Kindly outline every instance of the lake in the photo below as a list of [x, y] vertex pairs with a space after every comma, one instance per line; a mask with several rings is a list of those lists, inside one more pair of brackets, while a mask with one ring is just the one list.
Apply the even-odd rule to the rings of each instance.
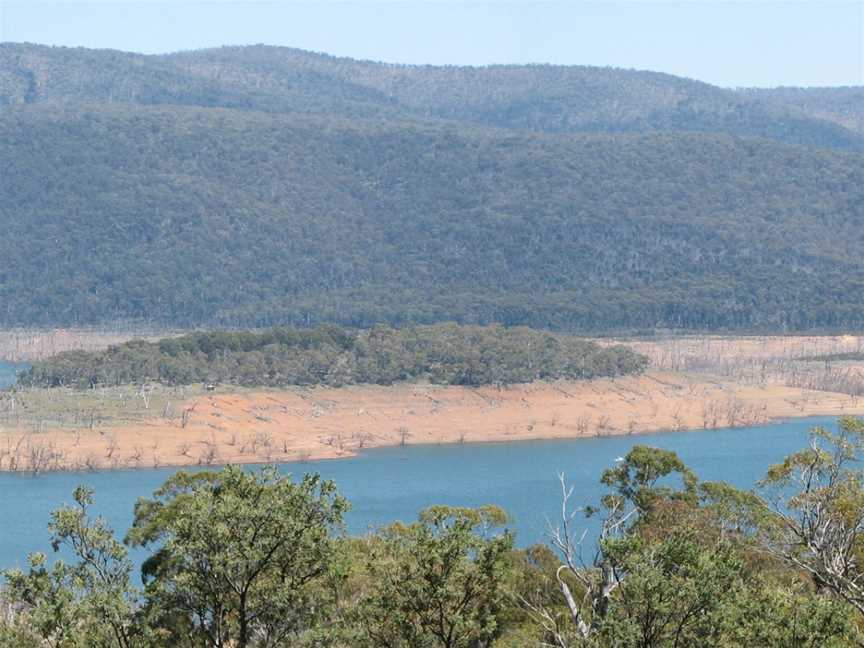
[[[314, 471], [336, 480], [342, 493], [350, 499], [354, 507], [347, 519], [349, 532], [357, 534], [395, 520], [414, 520], [419, 510], [434, 503], [473, 506], [490, 503], [500, 505], [511, 514], [518, 544], [524, 546], [545, 540], [546, 520], [560, 513], [560, 491], [556, 474], [562, 470], [575, 487], [574, 504], [596, 502], [602, 491], [598, 483], [601, 472], [636, 444], [646, 444], [674, 450], [703, 480], [723, 480], [748, 488], [764, 475], [767, 466], [804, 444], [807, 430], [816, 424], [834, 428], [835, 418], [810, 418], [758, 427], [567, 440], [480, 444], [398, 447], [370, 450], [355, 458], [282, 465], [282, 471], [297, 474]], [[70, 501], [73, 488], [81, 482], [95, 488], [96, 511], [105, 517], [122, 537], [131, 522], [133, 505], [137, 497], [149, 495], [173, 472], [172, 468], [94, 473], [63, 473], [38, 475], [0, 474], [0, 507], [3, 522], [0, 531], [0, 566], [24, 565], [28, 551], [50, 552], [46, 527], [51, 509]]]
[[25, 369], [29, 366], [25, 364], [19, 364], [0, 361], [0, 389], [4, 389], [15, 383], [17, 372]]

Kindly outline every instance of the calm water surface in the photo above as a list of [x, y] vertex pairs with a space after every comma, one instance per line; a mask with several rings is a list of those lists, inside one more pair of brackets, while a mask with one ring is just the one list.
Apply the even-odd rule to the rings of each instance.
[[27, 368], [28, 365], [11, 363], [0, 361], [0, 389], [3, 389], [15, 383], [17, 372]]
[[[473, 506], [489, 503], [500, 505], [511, 514], [519, 545], [543, 541], [547, 517], [553, 519], [560, 510], [557, 473], [562, 470], [575, 488], [575, 504], [595, 502], [601, 492], [598, 482], [601, 471], [639, 442], [673, 450], [704, 480], [726, 480], [747, 488], [764, 475], [766, 467], [802, 445], [808, 429], [815, 425], [835, 426], [835, 418], [810, 418], [759, 427], [572, 440], [431, 446], [376, 449], [351, 459], [282, 465], [283, 472], [296, 474], [315, 471], [338, 482], [341, 492], [349, 498], [354, 506], [347, 519], [350, 533], [359, 533], [395, 520], [414, 520], [419, 510], [434, 503]], [[122, 536], [131, 522], [133, 505], [137, 497], [150, 495], [174, 470], [170, 469], [130, 471], [48, 474], [36, 476], [0, 474], [0, 566], [23, 565], [28, 552], [37, 550], [50, 553], [46, 528], [50, 511], [62, 503], [70, 502], [72, 489], [81, 482], [96, 489], [96, 509]]]

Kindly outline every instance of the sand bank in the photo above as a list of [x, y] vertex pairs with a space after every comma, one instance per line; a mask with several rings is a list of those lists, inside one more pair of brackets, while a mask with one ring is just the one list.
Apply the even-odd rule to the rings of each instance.
[[742, 384], [733, 380], [680, 372], [652, 371], [642, 376], [581, 382], [536, 383], [499, 388], [477, 388], [423, 385], [376, 386], [198, 393], [173, 408], [174, 414], [154, 412], [138, 420], [71, 429], [41, 425], [38, 429], [10, 426], [0, 428], [0, 470], [76, 470], [276, 462], [347, 457], [368, 448], [401, 445], [571, 438], [752, 425], [783, 418], [826, 415], [864, 415], [864, 398], [774, 384]]

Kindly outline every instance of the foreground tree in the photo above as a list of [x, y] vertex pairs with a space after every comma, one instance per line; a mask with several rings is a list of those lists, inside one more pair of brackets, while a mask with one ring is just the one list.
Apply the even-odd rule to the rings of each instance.
[[[584, 642], [604, 623], [614, 591], [620, 586], [624, 568], [621, 562], [621, 543], [631, 537], [637, 524], [644, 523], [659, 500], [692, 500], [695, 496], [695, 477], [673, 452], [636, 445], [619, 466], [605, 470], [600, 481], [613, 490], [602, 499], [601, 508], [589, 507], [573, 510], [569, 504], [574, 490], [566, 486], [564, 475], [560, 476], [562, 491], [562, 510], [559, 525], [550, 529], [552, 543], [564, 560], [556, 574], [557, 582], [568, 609], [572, 626]], [[590, 564], [584, 557], [585, 533], [578, 534], [574, 524], [581, 513], [589, 518], [601, 517], [599, 534]], [[559, 646], [569, 645], [568, 634], [552, 614], [527, 601]], [[681, 490], [659, 481], [674, 475], [680, 478]], [[582, 596], [574, 595], [572, 585], [575, 581]]]
[[142, 500], [136, 505], [135, 520], [127, 540], [134, 546], [159, 548], [144, 567], [148, 610], [167, 631], [166, 644], [240, 648], [294, 645], [314, 630], [325, 618], [328, 580], [333, 574], [335, 547], [333, 531], [340, 528], [348, 502], [338, 495], [334, 484], [310, 474], [297, 483], [279, 475], [274, 467], [252, 474], [233, 466], [218, 472], [178, 473], [156, 492], [152, 500]]
[[793, 568], [809, 574], [818, 590], [839, 596], [864, 615], [864, 473], [861, 468], [861, 461], [864, 456], [864, 420], [847, 417], [839, 420], [836, 434], [822, 427], [812, 429], [809, 447], [788, 456], [782, 463], [772, 466], [760, 486], [759, 497], [751, 508], [760, 547]]
[[[620, 464], [604, 472], [601, 480], [610, 490], [599, 508], [569, 509], [572, 491], [563, 484], [562, 520], [552, 532], [552, 542], [563, 560], [555, 573], [565, 610], [527, 598], [524, 603], [544, 629], [546, 644], [560, 648], [588, 647], [643, 648], [715, 646], [744, 648], [750, 646], [848, 646], [859, 640], [849, 607], [819, 596], [793, 572], [775, 563], [759, 559], [747, 531], [754, 529], [762, 516], [751, 509], [758, 498], [723, 484], [701, 484], [673, 452], [636, 445]], [[586, 534], [576, 535], [575, 524], [579, 513], [600, 517], [598, 538], [591, 562], [582, 559]]]
[[147, 645], [148, 633], [136, 617], [135, 610], [139, 592], [129, 584], [132, 567], [125, 548], [102, 519], [92, 519], [87, 511], [93, 502], [93, 491], [79, 486], [74, 492], [75, 506], [64, 506], [53, 513], [49, 528], [53, 550], [58, 551], [62, 548], [71, 553], [76, 562], [57, 561], [49, 568], [46, 555], [36, 553], [29, 557], [29, 571], [11, 570], [4, 573], [7, 583], [6, 596], [27, 622], [13, 630], [7, 627], [6, 632], [16, 637], [15, 642], [3, 645], [26, 645], [29, 640], [35, 645], [46, 645], [67, 648], [130, 648]]
[[472, 509], [437, 506], [422, 511], [418, 523], [408, 525], [396, 524], [384, 530], [380, 538], [374, 538], [368, 568], [371, 588], [358, 610], [360, 632], [358, 641], [367, 646], [394, 648], [487, 648], [502, 634], [502, 620], [511, 604], [505, 589], [506, 557], [513, 547], [510, 533], [491, 533], [506, 521], [506, 515], [495, 506]]

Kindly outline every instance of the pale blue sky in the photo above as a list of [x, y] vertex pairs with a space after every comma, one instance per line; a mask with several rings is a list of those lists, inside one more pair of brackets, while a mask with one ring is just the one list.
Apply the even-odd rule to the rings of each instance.
[[864, 85], [864, 0], [829, 1], [811, 0], [729, 2], [696, 0], [680, 2], [634, 1], [627, 2], [541, 1], [356, 0], [352, 2], [283, 0], [271, 2], [211, 0], [0, 0], [0, 39], [156, 53], [229, 44], [262, 43], [291, 46], [345, 56], [403, 63], [470, 64], [541, 62], [598, 65], [663, 71], [726, 86], [824, 85]]

